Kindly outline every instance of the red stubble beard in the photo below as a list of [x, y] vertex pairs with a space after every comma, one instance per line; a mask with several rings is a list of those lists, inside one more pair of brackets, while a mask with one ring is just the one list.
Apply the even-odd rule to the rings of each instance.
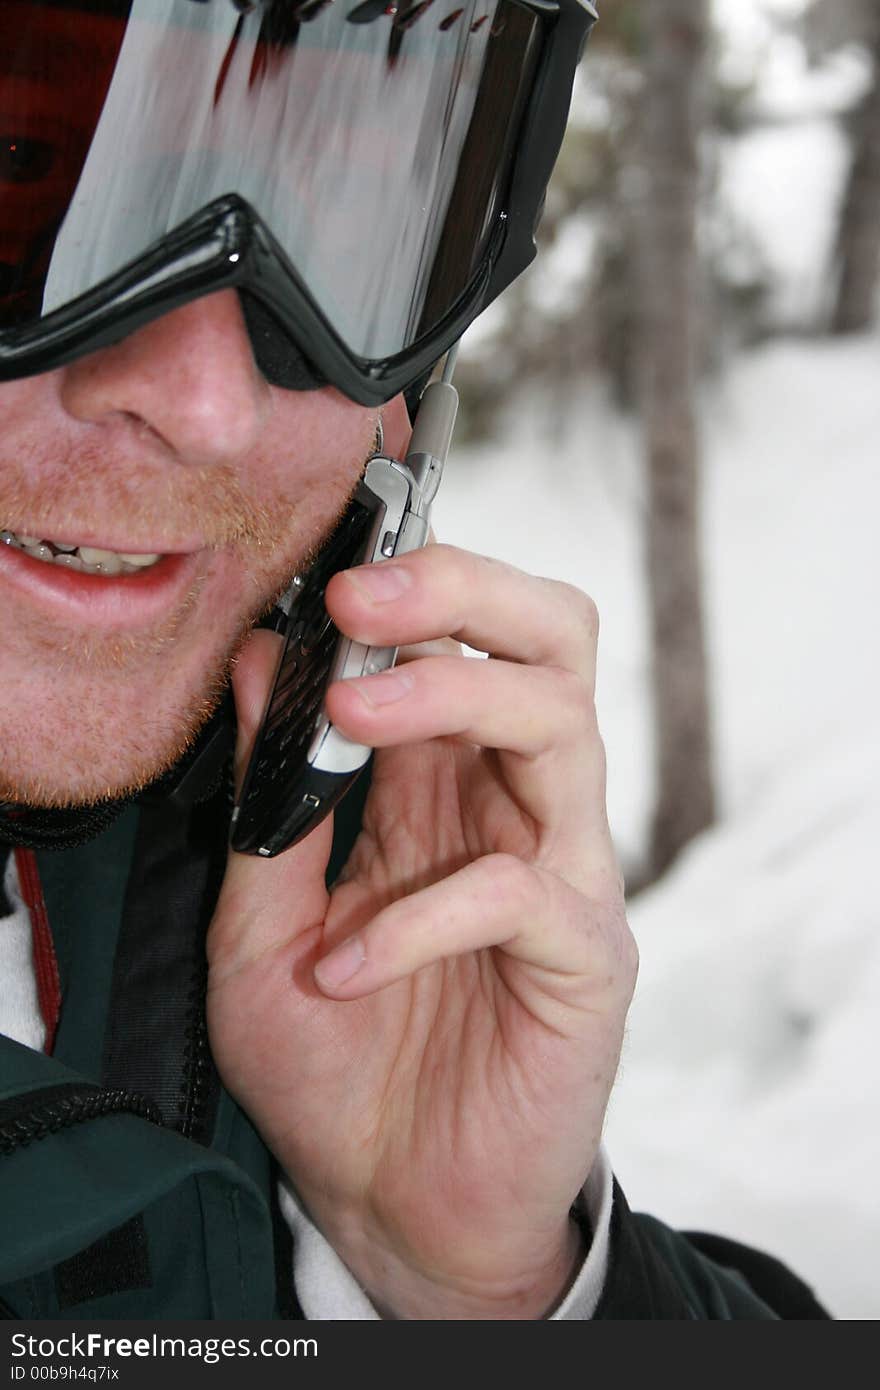
[[14, 668], [17, 678], [0, 686], [0, 725], [4, 730], [0, 799], [39, 807], [79, 805], [135, 793], [178, 760], [214, 710], [225, 687], [231, 661], [265, 602], [262, 596], [279, 586], [268, 578], [257, 603], [245, 601], [255, 591], [240, 554], [204, 555], [200, 573], [164, 621], [137, 633], [71, 635], [52, 620], [30, 623], [25, 631], [6, 632], [7, 623], [0, 617], [0, 631], [6, 652], [5, 666]]
[[[69, 630], [55, 613], [44, 613], [7, 591], [0, 606], [0, 646], [4, 676], [0, 680], [0, 727], [3, 731], [0, 800], [42, 807], [82, 805], [135, 793], [179, 760], [216, 707], [227, 685], [230, 667], [252, 627], [334, 525], [354, 487], [370, 448], [359, 449], [346, 465], [320, 469], [311, 465], [299, 476], [296, 499], [278, 485], [245, 498], [237, 477], [220, 469], [182, 471], [176, 480], [180, 495], [164, 497], [166, 515], [187, 518], [210, 543], [193, 556], [187, 583], [158, 621], [137, 630]], [[78, 488], [65, 476], [65, 492], [72, 500], [67, 512], [52, 501], [52, 487], [29, 487], [20, 468], [6, 467], [0, 458], [0, 523], [14, 530], [26, 519], [28, 530], [39, 527], [42, 512], [58, 537], [60, 520], [70, 538], [80, 534], [89, 517], [123, 517], [131, 535], [145, 534], [139, 509], [157, 506], [149, 476], [126, 474], [113, 480], [114, 494], [108, 505], [106, 473], [82, 471]]]

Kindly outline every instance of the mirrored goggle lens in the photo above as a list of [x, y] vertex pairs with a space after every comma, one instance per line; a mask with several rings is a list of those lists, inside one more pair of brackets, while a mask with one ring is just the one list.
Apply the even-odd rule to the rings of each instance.
[[31, 326], [135, 260], [153, 243], [220, 196], [234, 192], [251, 203], [277, 239], [316, 305], [354, 354], [376, 360], [400, 353], [434, 327], [464, 292], [480, 266], [501, 208], [522, 110], [540, 48], [540, 20], [520, 0], [425, 0], [386, 13], [387, 0], [269, 0], [145, 0], [42, 4], [3, 0], [0, 6], [0, 329]]

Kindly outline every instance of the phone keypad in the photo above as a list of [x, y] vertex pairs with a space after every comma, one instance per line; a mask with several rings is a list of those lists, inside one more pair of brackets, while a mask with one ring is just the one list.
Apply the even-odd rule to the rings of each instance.
[[299, 784], [320, 711], [334, 656], [338, 631], [326, 612], [324, 601], [325, 586], [334, 573], [358, 563], [363, 558], [373, 522], [374, 511], [356, 499], [295, 592], [284, 630], [285, 645], [266, 715], [242, 789], [236, 826], [237, 834], [245, 836], [262, 825], [276, 825], [287, 816], [292, 801], [302, 798]]

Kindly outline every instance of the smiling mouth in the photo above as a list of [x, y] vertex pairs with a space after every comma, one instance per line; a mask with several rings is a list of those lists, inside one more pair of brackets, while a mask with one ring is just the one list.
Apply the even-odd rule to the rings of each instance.
[[110, 577], [119, 577], [141, 573], [155, 565], [162, 557], [157, 553], [120, 552], [83, 545], [73, 545], [3, 529], [0, 533], [0, 543], [22, 551], [32, 558], [56, 566], [88, 574]]

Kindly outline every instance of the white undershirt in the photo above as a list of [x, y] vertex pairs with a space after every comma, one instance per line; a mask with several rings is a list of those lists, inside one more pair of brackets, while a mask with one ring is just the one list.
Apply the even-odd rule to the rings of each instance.
[[[371, 1320], [379, 1316], [344, 1263], [304, 1212], [292, 1188], [285, 1182], [280, 1191], [281, 1209], [294, 1237], [294, 1283], [305, 1316], [312, 1320]], [[44, 1046], [45, 1030], [39, 1007], [33, 961], [30, 917], [19, 890], [14, 855], [9, 855], [5, 875], [5, 892], [14, 914], [0, 919], [0, 1033], [40, 1052]], [[581, 1320], [591, 1319], [601, 1294], [607, 1268], [612, 1196], [612, 1173], [606, 1156], [602, 1151], [583, 1190], [582, 1199], [594, 1235], [589, 1253], [564, 1300], [551, 1316], [556, 1319]]]

